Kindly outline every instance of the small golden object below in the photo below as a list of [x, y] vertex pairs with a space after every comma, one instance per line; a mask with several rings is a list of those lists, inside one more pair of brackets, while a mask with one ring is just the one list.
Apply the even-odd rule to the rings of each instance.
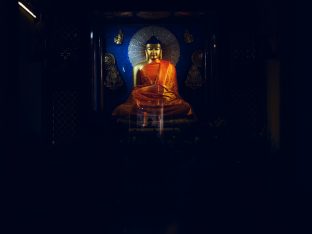
[[118, 45], [122, 44], [123, 43], [123, 39], [124, 35], [121, 29], [120, 29], [118, 33], [114, 38], [114, 43]]
[[185, 30], [184, 35], [184, 42], [188, 44], [192, 43], [194, 40], [192, 33], [191, 35], [190, 32], [187, 30]]

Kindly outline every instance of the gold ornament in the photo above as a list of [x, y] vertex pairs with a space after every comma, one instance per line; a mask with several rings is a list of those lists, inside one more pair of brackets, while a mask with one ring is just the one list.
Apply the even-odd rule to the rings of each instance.
[[118, 45], [122, 44], [123, 43], [123, 39], [124, 35], [121, 29], [120, 29], [118, 33], [114, 38], [114, 43]]
[[185, 85], [190, 88], [195, 89], [202, 87], [204, 81], [201, 74], [200, 69], [202, 67], [203, 61], [203, 51], [201, 50], [197, 50], [193, 52], [192, 57], [192, 63], [191, 67], [188, 72], [187, 78], [185, 81]]
[[194, 40], [193, 35], [189, 33], [190, 32], [186, 29], [184, 33], [184, 42], [188, 44], [192, 43]]
[[122, 80], [119, 72], [115, 63], [115, 59], [113, 55], [109, 53], [105, 53], [104, 58], [104, 67], [105, 73], [104, 86], [112, 90], [114, 90], [122, 86], [123, 84], [123, 80]]

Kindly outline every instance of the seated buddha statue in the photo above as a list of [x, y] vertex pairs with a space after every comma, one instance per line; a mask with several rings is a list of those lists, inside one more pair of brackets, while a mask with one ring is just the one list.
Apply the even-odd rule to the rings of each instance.
[[187, 117], [192, 115], [192, 108], [187, 102], [182, 99], [178, 92], [178, 87], [175, 66], [169, 61], [162, 59], [162, 53], [161, 42], [153, 35], [146, 43], [145, 49], [146, 61], [138, 65], [135, 80], [136, 78], [136, 84], [126, 102], [116, 107], [111, 115], [116, 116], [135, 116], [139, 113], [143, 113], [146, 115], [161, 115], [166, 118]]

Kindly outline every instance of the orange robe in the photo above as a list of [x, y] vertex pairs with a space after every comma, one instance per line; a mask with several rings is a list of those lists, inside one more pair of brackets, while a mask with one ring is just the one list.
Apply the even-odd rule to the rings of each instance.
[[137, 73], [137, 86], [132, 91], [130, 96], [126, 102], [116, 107], [112, 115], [115, 116], [120, 116], [135, 115], [139, 112], [145, 112], [149, 114], [162, 114], [166, 116], [177, 116], [184, 117], [192, 114], [191, 106], [180, 97], [178, 93], [178, 88], [176, 76], [176, 70], [173, 64], [172, 65], [169, 61], [161, 60], [160, 61], [149, 63], [143, 66]]

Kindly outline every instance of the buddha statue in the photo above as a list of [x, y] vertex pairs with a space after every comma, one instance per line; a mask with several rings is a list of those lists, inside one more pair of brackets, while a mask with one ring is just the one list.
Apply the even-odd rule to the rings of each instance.
[[190, 105], [179, 96], [178, 89], [175, 66], [169, 61], [162, 59], [162, 51], [161, 42], [153, 35], [146, 43], [145, 49], [146, 61], [137, 65], [134, 69], [135, 81], [136, 81], [133, 89], [127, 101], [115, 108], [112, 114], [114, 116], [135, 116], [140, 113], [144, 113], [144, 115], [161, 115], [165, 118], [169, 119], [176, 118], [187, 117], [192, 115], [192, 109]]

